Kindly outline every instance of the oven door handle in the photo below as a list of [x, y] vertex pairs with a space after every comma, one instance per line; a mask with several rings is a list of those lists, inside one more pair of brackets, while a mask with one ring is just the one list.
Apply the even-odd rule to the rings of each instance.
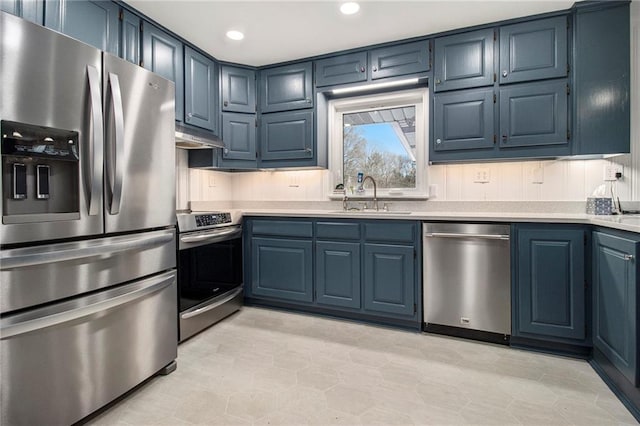
[[243, 286], [239, 287], [223, 297], [219, 300], [215, 300], [210, 304], [201, 307], [193, 308], [184, 312], [180, 314], [181, 319], [188, 319], [199, 315], [209, 311], [218, 307], [228, 302], [234, 298], [238, 295], [243, 291]]
[[186, 235], [180, 237], [180, 242], [185, 243], [194, 243], [213, 242], [217, 242], [238, 236], [242, 234], [242, 228], [238, 227], [234, 227], [233, 229], [220, 231], [216, 231], [209, 233], [192, 236]]

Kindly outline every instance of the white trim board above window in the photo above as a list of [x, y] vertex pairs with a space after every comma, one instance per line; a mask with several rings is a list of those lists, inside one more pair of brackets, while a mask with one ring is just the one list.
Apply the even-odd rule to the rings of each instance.
[[421, 88], [370, 95], [335, 99], [328, 102], [328, 131], [329, 167], [330, 173], [328, 193], [330, 198], [338, 198], [343, 196], [333, 191], [339, 184], [343, 184], [347, 197], [370, 197], [374, 194], [371, 185], [367, 184], [364, 192], [358, 192], [357, 174], [371, 175], [377, 181], [378, 197], [391, 198], [426, 199], [428, 194], [427, 172], [428, 132], [428, 88]]

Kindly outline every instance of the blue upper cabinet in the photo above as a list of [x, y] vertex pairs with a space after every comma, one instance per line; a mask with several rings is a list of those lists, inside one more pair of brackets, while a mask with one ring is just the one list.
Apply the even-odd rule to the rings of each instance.
[[374, 49], [369, 52], [369, 67], [372, 80], [389, 77], [426, 72], [430, 70], [430, 50], [428, 41], [421, 41], [410, 43], [387, 47]]
[[367, 68], [367, 52], [358, 52], [356, 53], [346, 54], [316, 61], [315, 66], [316, 87], [319, 87], [351, 83], [367, 81], [368, 77]]
[[494, 49], [495, 29], [486, 29], [437, 38], [435, 42], [434, 91], [441, 91], [486, 86], [492, 85], [494, 81]]
[[190, 48], [185, 46], [185, 123], [203, 128], [211, 131], [217, 134], [218, 126], [218, 112], [217, 108], [218, 102], [218, 89], [217, 66], [215, 62]]
[[632, 239], [601, 232], [593, 232], [593, 342], [595, 349], [599, 351], [635, 386], [639, 386], [638, 353], [638, 316], [637, 301], [638, 257], [640, 245], [637, 236]]
[[119, 56], [124, 59], [139, 66], [141, 61], [140, 48], [141, 44], [140, 37], [140, 25], [141, 21], [140, 17], [126, 10], [122, 10], [122, 16], [120, 32]]
[[143, 67], [175, 83], [175, 97], [176, 121], [183, 121], [184, 117], [184, 77], [183, 73], [184, 63], [183, 44], [178, 40], [146, 21], [143, 26]]
[[546, 340], [556, 340], [578, 344], [583, 343], [586, 338], [585, 279], [585, 229], [572, 229], [555, 226], [522, 225], [517, 228], [516, 281], [514, 290], [515, 300], [513, 315], [515, 327], [513, 331], [515, 335]]
[[305, 110], [262, 115], [260, 126], [260, 156], [261, 164], [266, 167], [281, 167], [292, 161], [301, 162], [310, 162], [314, 161], [313, 111]]
[[254, 70], [228, 66], [222, 66], [221, 75], [222, 85], [222, 111], [229, 112], [252, 113], [256, 113], [256, 75]]
[[239, 168], [256, 168], [257, 164], [256, 125], [256, 119], [255, 114], [227, 113], [222, 113], [222, 137], [226, 147], [222, 150], [220, 166], [224, 167]]
[[437, 153], [465, 150], [494, 150], [494, 89], [472, 89], [464, 91], [434, 94], [434, 142], [431, 156], [437, 158]]
[[44, 0], [0, 0], [0, 10], [4, 11], [35, 23], [42, 25], [44, 20]]
[[266, 113], [306, 108], [312, 108], [314, 104], [313, 101], [313, 84], [312, 71], [313, 67], [311, 61], [302, 63], [266, 69], [260, 71], [260, 112]]
[[544, 147], [544, 155], [569, 155], [568, 110], [568, 85], [565, 79], [548, 82], [541, 82], [504, 87], [500, 89], [500, 149], [518, 149], [536, 147]]
[[63, 0], [47, 0], [44, 21], [46, 26], [107, 52], [118, 55], [119, 33], [119, 16], [120, 8], [116, 3], [108, 1], [85, 1]]
[[596, 4], [597, 8], [578, 8], [575, 18], [574, 43], [575, 47], [574, 80], [574, 139], [573, 154], [630, 153], [630, 27], [629, 4], [613, 3], [616, 7], [605, 7], [601, 4]]
[[551, 78], [566, 77], [568, 73], [568, 21], [566, 15], [547, 19], [526, 22], [500, 27], [500, 84], [511, 83]]

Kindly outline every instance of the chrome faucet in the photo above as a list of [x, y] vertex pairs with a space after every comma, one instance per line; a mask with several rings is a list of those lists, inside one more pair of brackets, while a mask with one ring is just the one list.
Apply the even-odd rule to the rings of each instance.
[[377, 197], [377, 186], [376, 182], [372, 176], [368, 175], [366, 176], [365, 176], [362, 182], [362, 186], [364, 186], [364, 184], [367, 180], [367, 179], [371, 180], [372, 183], [374, 188], [373, 203], [373, 207], [377, 212], [379, 209]]

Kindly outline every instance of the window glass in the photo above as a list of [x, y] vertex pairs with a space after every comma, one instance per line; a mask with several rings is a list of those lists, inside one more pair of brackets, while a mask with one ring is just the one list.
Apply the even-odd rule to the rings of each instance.
[[428, 88], [416, 88], [405, 90], [331, 99], [328, 104], [329, 168], [331, 172], [327, 182], [330, 197], [337, 197], [342, 195], [369, 197], [373, 194], [373, 185], [368, 180], [363, 189], [357, 182], [359, 173], [371, 176], [376, 182], [378, 196], [393, 197], [427, 198], [427, 147]]
[[356, 182], [358, 173], [373, 176], [379, 189], [391, 189], [416, 188], [416, 150], [415, 121], [416, 111], [415, 106], [407, 106], [343, 114], [343, 175], [347, 181]]

